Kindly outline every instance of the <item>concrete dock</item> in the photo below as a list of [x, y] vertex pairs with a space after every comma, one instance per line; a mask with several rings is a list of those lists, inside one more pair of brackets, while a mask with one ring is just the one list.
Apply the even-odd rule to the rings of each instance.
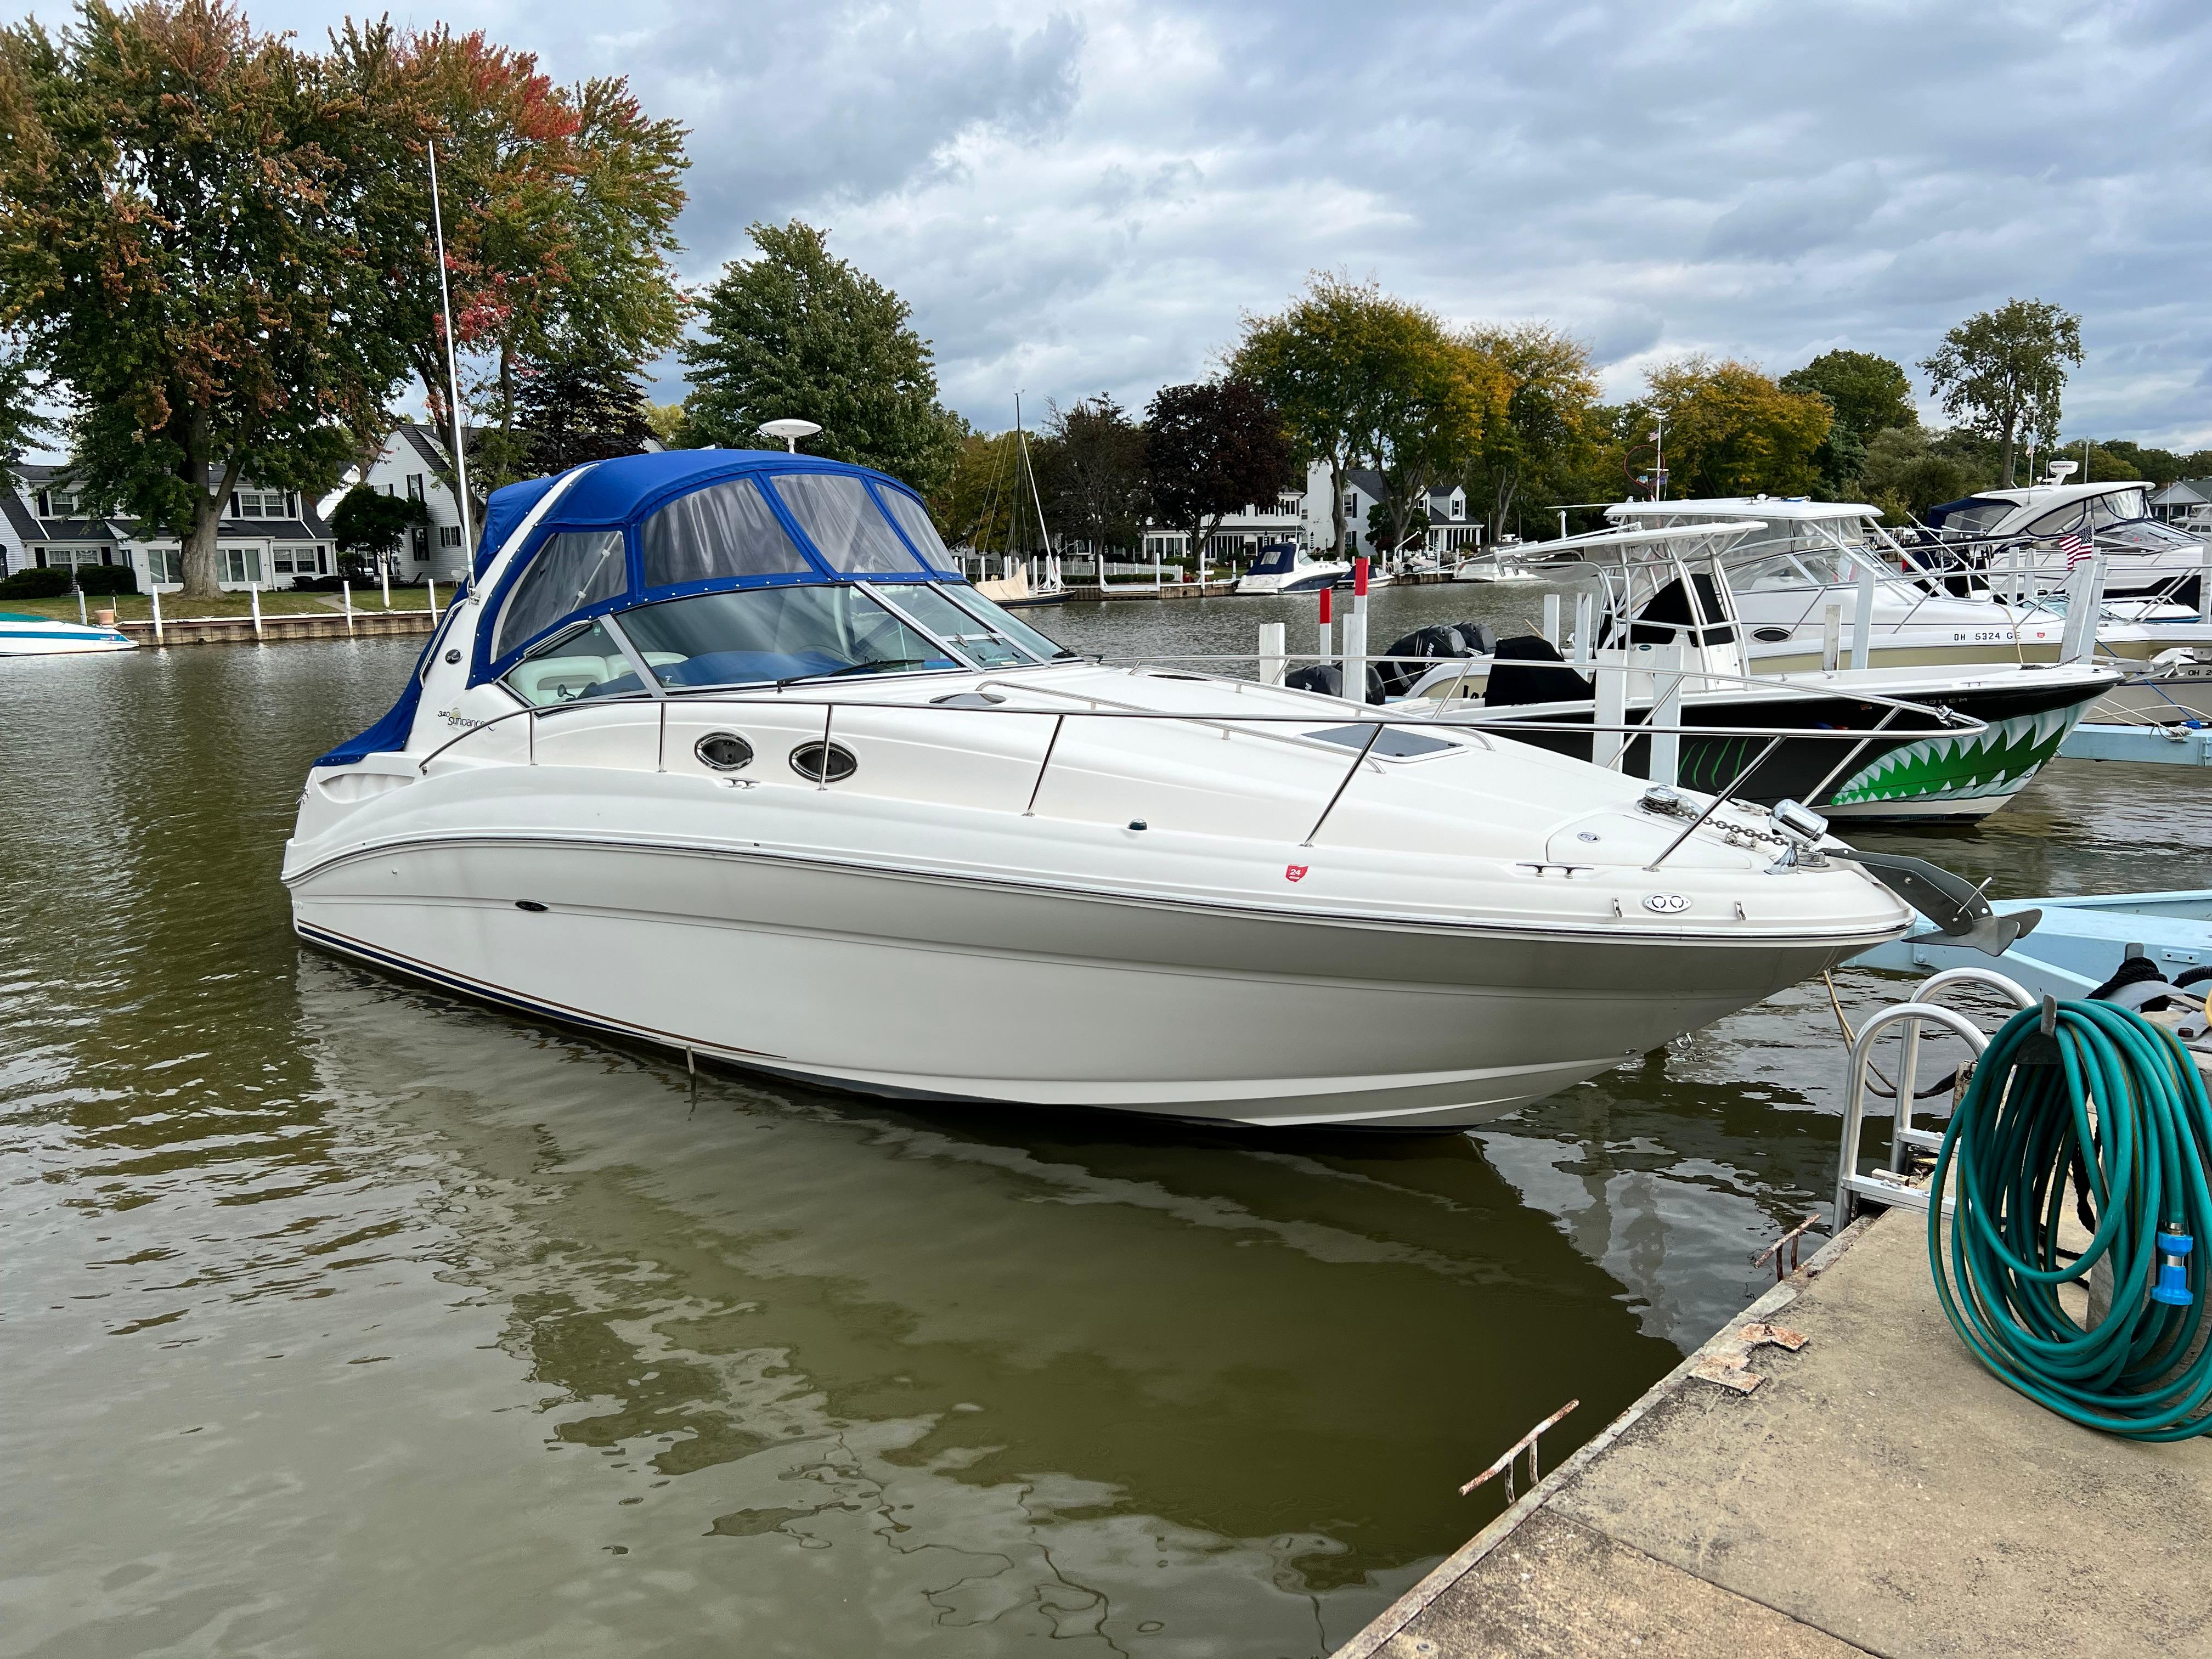
[[[2212, 1438], [2154, 1446], [2080, 1429], [2011, 1391], [1972, 1358], [1944, 1319], [1929, 1274], [1923, 1212], [1900, 1208], [1856, 1223], [1758, 1302], [1340, 1650], [1335, 1659], [1462, 1659], [1462, 1656], [1774, 1656], [1776, 1659], [1845, 1659], [1849, 1656], [2212, 1656]], [[1806, 1340], [1796, 1352], [1753, 1340], [1769, 1334]], [[1760, 1378], [1748, 1394], [1724, 1385]]]
[[203, 643], [251, 643], [427, 634], [433, 630], [434, 619], [428, 609], [392, 611], [356, 609], [349, 618], [341, 611], [270, 613], [262, 617], [258, 629], [250, 615], [165, 619], [158, 633], [151, 620], [130, 620], [117, 623], [118, 629], [143, 645], [173, 646]]

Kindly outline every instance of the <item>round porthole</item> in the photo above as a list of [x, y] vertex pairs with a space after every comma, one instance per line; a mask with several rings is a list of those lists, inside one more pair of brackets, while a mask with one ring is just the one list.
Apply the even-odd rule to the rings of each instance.
[[851, 777], [858, 769], [854, 756], [842, 744], [817, 740], [799, 745], [791, 751], [790, 764], [799, 775], [812, 782], [841, 782]]
[[695, 745], [695, 753], [703, 764], [716, 771], [731, 772], [743, 769], [754, 759], [754, 750], [748, 741], [738, 734], [718, 731], [702, 738]]

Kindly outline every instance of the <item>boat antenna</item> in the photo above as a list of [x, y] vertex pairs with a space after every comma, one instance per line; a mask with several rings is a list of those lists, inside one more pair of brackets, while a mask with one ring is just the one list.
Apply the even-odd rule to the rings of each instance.
[[474, 540], [471, 532], [471, 505], [459, 390], [454, 322], [452, 312], [436, 169], [434, 140], [428, 144], [432, 209], [449, 385], [449, 405], [465, 573], [461, 586], [464, 592], [474, 572]]

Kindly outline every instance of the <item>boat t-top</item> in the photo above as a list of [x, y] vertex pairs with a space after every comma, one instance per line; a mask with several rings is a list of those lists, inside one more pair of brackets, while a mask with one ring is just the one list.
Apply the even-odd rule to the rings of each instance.
[[880, 472], [783, 453], [698, 450], [613, 459], [495, 493], [468, 592], [452, 606], [386, 716], [313, 765], [283, 866], [299, 934], [317, 945], [528, 1014], [798, 1080], [915, 1101], [1103, 1109], [1244, 1124], [1448, 1127], [1483, 1121], [1607, 1068], [1902, 932], [1910, 913], [1820, 826], [1642, 782], [1484, 732], [1416, 728], [1336, 699], [1256, 683], [1082, 659], [974, 592], [911, 489]]
[[[1653, 738], [1606, 745], [1603, 728], [1625, 723], [1680, 728], [1678, 780], [1753, 800], [1792, 798], [1824, 812], [1863, 818], [1978, 818], [1998, 809], [2029, 782], [2093, 703], [2119, 684], [2119, 672], [2082, 662], [1956, 665], [1847, 663], [1831, 616], [1827, 647], [1800, 671], [1779, 674], [1756, 655], [1759, 589], [1740, 592], [1735, 550], [1774, 530], [1765, 520], [1689, 514], [1658, 527], [1627, 525], [1543, 544], [1555, 572], [1581, 572], [1585, 583], [1571, 662], [1545, 641], [1500, 641], [1491, 661], [1440, 662], [1420, 675], [1408, 695], [1443, 702], [1455, 720], [1650, 775]], [[1480, 712], [1455, 708], [1479, 695]], [[1776, 647], [1790, 635], [1776, 625]]]
[[[1798, 674], [1819, 669], [1837, 650], [1838, 635], [1855, 642], [1860, 605], [1869, 598], [1866, 666], [1928, 668], [2057, 663], [2068, 647], [2069, 600], [2021, 560], [1948, 562], [1957, 554], [1901, 542], [1882, 527], [1882, 509], [1863, 503], [1755, 496], [1620, 503], [1606, 510], [1618, 528], [1699, 528], [1757, 517], [1764, 527], [1731, 538], [1719, 550], [1745, 630], [1746, 661], [1753, 672]], [[2187, 719], [2212, 702], [2206, 694], [2212, 661], [2212, 630], [2194, 611], [2151, 598], [2098, 602], [2094, 630], [2095, 654], [2129, 675], [2092, 718]]]

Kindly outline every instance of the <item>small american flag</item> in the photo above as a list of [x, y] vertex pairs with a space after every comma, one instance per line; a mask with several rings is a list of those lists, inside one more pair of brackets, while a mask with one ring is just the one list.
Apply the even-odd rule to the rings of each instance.
[[2094, 556], [2094, 549], [2088, 541], [2077, 532], [2068, 534], [2058, 544], [2065, 557], [2066, 568], [2069, 573], [2082, 561]]

